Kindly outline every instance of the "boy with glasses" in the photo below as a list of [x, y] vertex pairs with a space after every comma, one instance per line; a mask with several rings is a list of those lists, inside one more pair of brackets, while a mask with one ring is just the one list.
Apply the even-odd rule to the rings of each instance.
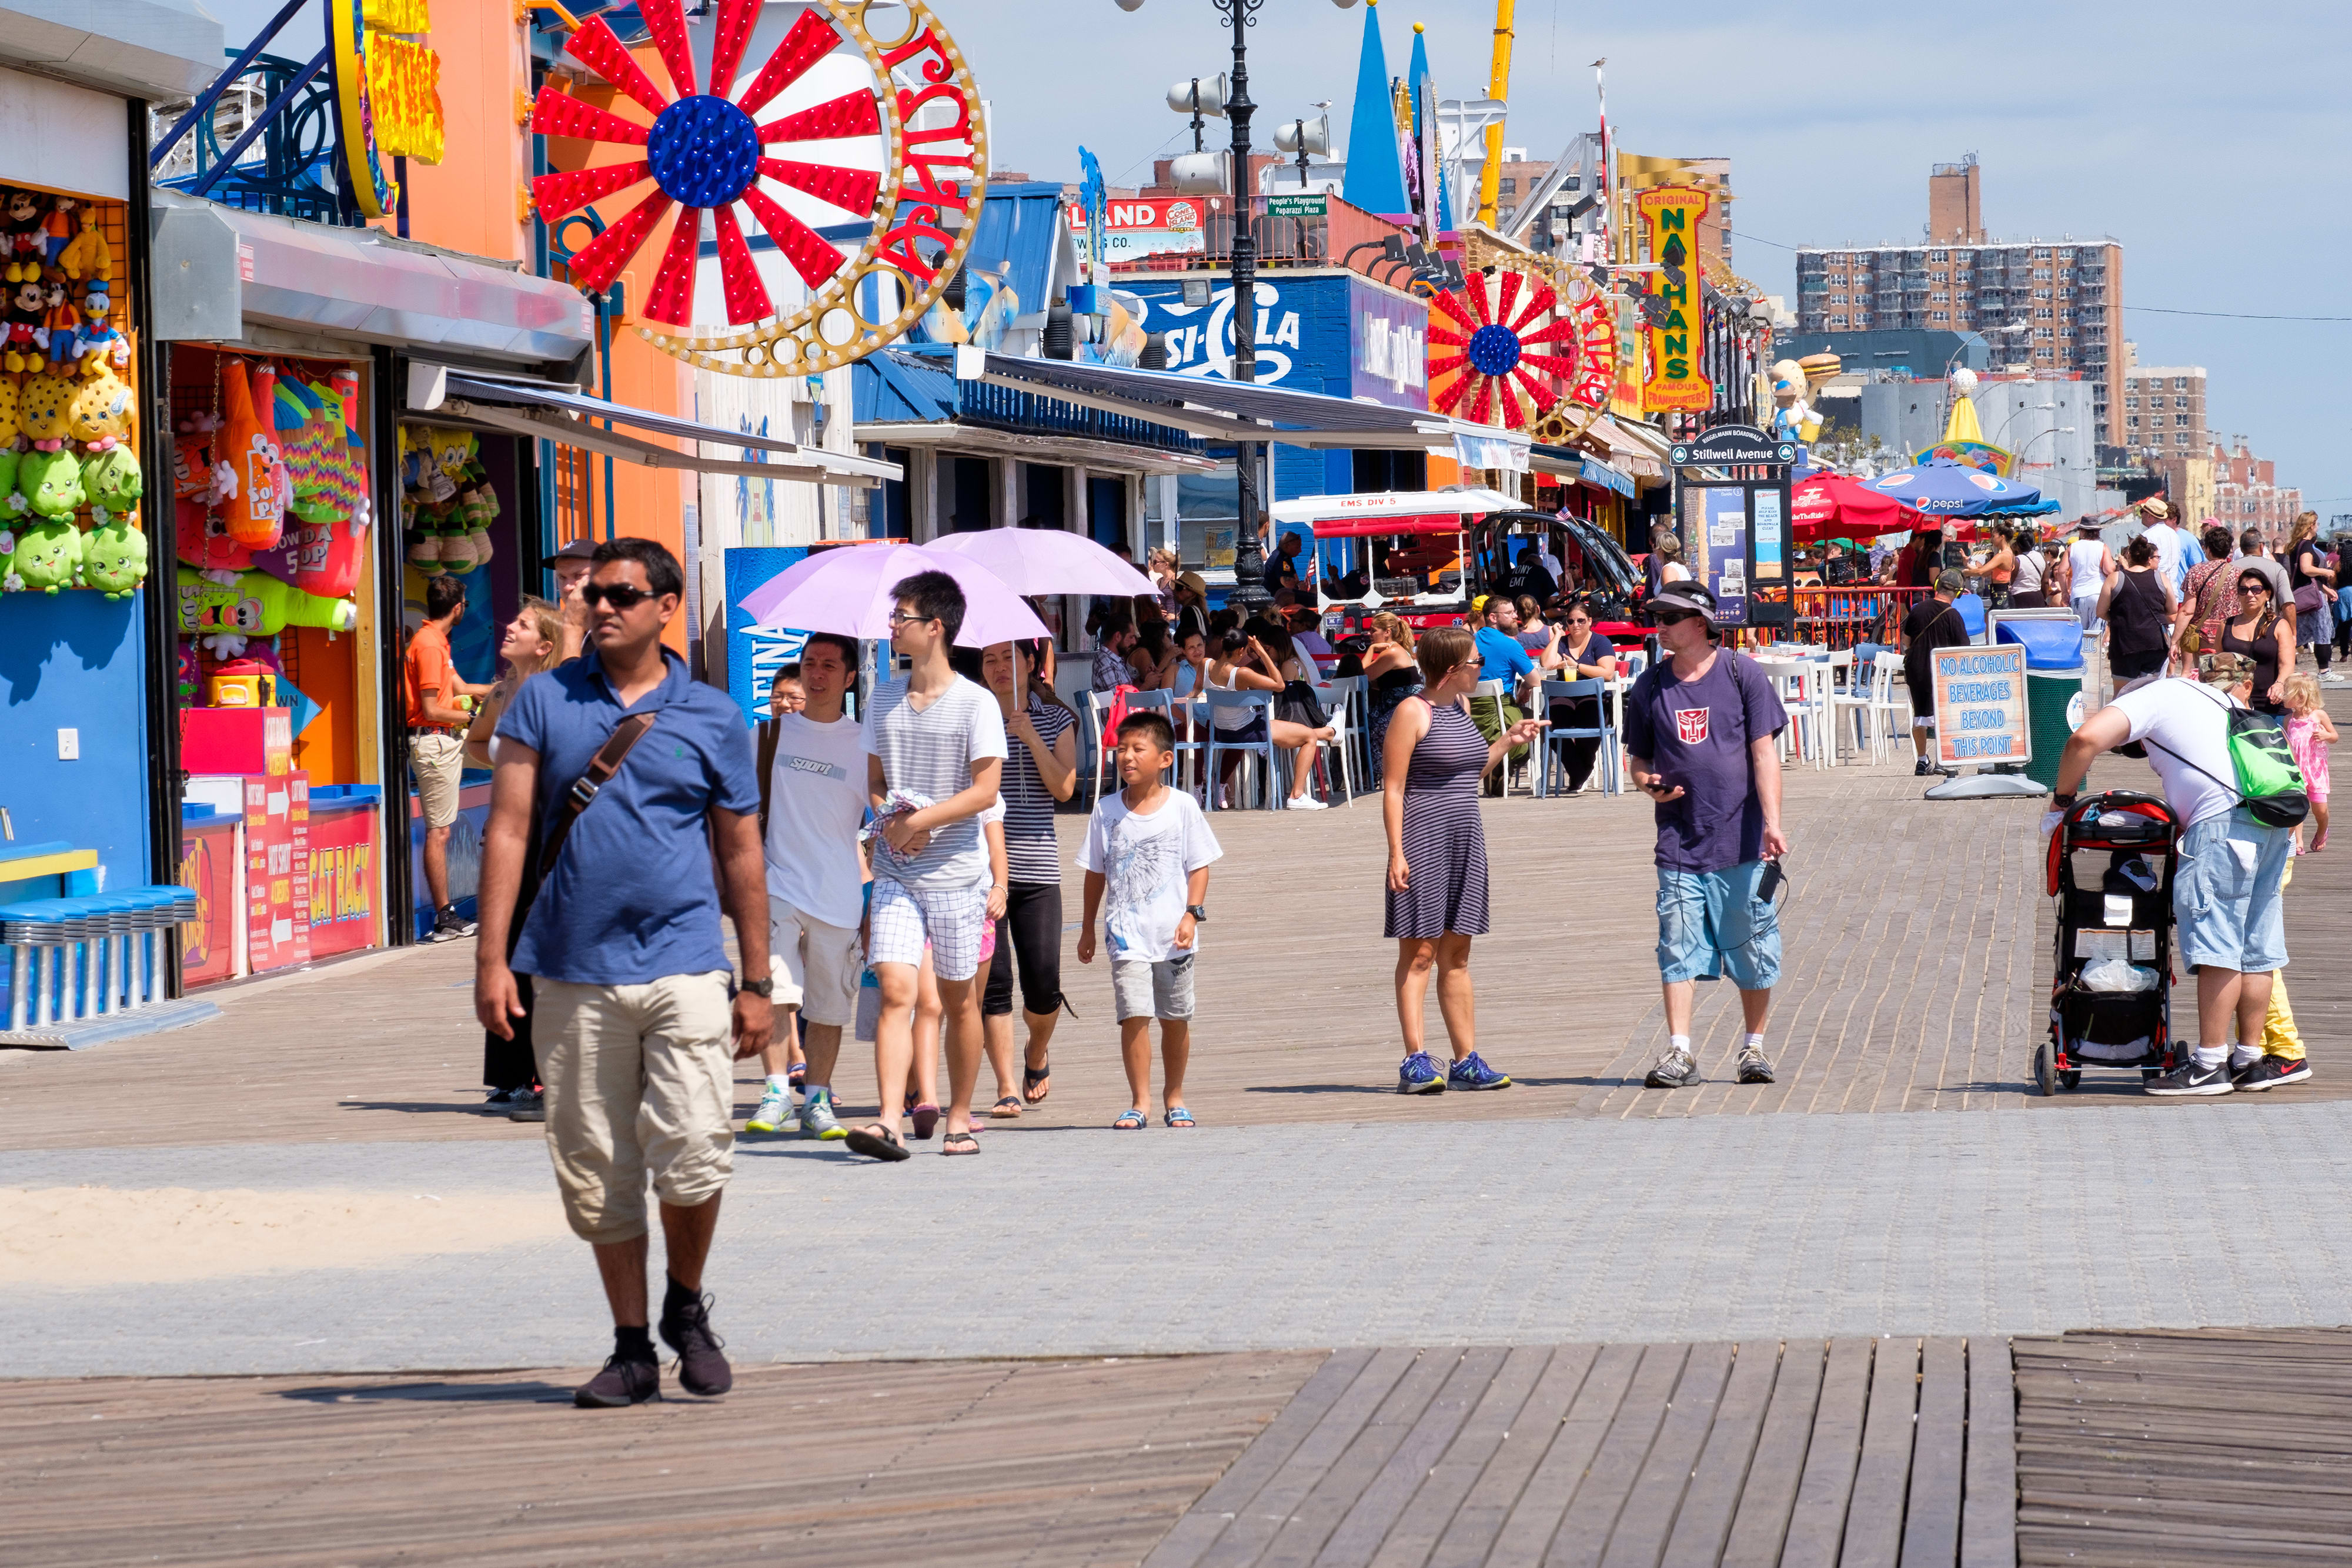
[[996, 804], [1008, 741], [994, 694], [953, 671], [949, 652], [962, 624], [966, 601], [953, 577], [929, 570], [899, 582], [890, 623], [892, 650], [910, 661], [907, 676], [878, 685], [862, 720], [868, 793], [875, 819], [867, 965], [874, 970], [882, 998], [875, 1040], [881, 1119], [846, 1134], [852, 1151], [888, 1162], [909, 1157], [895, 1126], [913, 1058], [913, 1018], [919, 973], [928, 945], [940, 996], [950, 1079], [942, 1155], [972, 1156], [981, 1151], [970, 1120], [982, 1049], [980, 988], [975, 984], [992, 873], [980, 815]]
[[1713, 593], [1696, 582], [1675, 582], [1648, 601], [1659, 629], [1662, 662], [1637, 679], [1625, 705], [1625, 738], [1632, 779], [1654, 803], [1657, 836], [1659, 959], [1669, 1045], [1645, 1080], [1646, 1087], [1681, 1087], [1702, 1082], [1691, 1040], [1696, 980], [1729, 975], [1740, 989], [1746, 1033], [1737, 1063], [1740, 1083], [1770, 1083], [1775, 1073], [1763, 1051], [1764, 1027], [1781, 958], [1777, 907], [1765, 871], [1789, 849], [1780, 824], [1780, 769], [1774, 739], [1788, 720], [1769, 682], [1740, 654], [1716, 645]]

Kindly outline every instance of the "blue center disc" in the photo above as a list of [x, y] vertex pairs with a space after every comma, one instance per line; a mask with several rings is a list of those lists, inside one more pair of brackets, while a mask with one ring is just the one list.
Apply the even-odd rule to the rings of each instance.
[[1515, 333], [1506, 327], [1492, 324], [1480, 328], [1471, 335], [1467, 348], [1467, 357], [1473, 368], [1481, 373], [1491, 376], [1505, 375], [1517, 364], [1521, 352], [1520, 344]]
[[698, 94], [677, 99], [662, 111], [648, 132], [647, 156], [659, 188], [679, 204], [699, 207], [721, 206], [737, 199], [753, 180], [761, 151], [753, 120], [733, 102], [713, 95]]

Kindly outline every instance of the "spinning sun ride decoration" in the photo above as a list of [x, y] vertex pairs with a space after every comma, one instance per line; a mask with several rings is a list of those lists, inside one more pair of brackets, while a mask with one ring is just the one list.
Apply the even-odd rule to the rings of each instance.
[[[1434, 410], [1486, 424], [1496, 413], [1505, 427], [1522, 430], [1562, 400], [1596, 410], [1606, 405], [1613, 379], [1616, 331], [1605, 297], [1583, 284], [1572, 284], [1566, 297], [1549, 282], [1505, 268], [1494, 278], [1480, 271], [1468, 277], [1463, 290], [1440, 293], [1432, 301], [1434, 310], [1452, 319], [1461, 330], [1441, 325], [1433, 317], [1428, 330]], [[1437, 377], [1454, 377], [1443, 390], [1433, 389]], [[1559, 313], [1546, 324], [1530, 326], [1551, 311]], [[1564, 392], [1550, 383], [1555, 377], [1568, 383]]]
[[[699, 91], [680, 0], [642, 0], [640, 13], [679, 96], [665, 98], [600, 15], [580, 25], [565, 49], [654, 116], [650, 127], [603, 110], [551, 87], [541, 89], [530, 122], [537, 132], [645, 150], [637, 160], [539, 176], [531, 183], [536, 209], [547, 223], [651, 179], [656, 186], [569, 259], [572, 280], [599, 292], [611, 286], [674, 205], [680, 209], [640, 315], [680, 332], [639, 331], [656, 347], [705, 369], [743, 376], [804, 374], [846, 364], [897, 339], [930, 307], [964, 258], [982, 208], [986, 152], [979, 95], [962, 55], [922, 0], [887, 0], [907, 17], [903, 37], [877, 39], [865, 23], [878, 0], [826, 0], [801, 16], [749, 85], [733, 95], [737, 69], [761, 8], [761, 0], [719, 0], [709, 89]], [[877, 83], [760, 124], [753, 117], [846, 41], [859, 47]], [[762, 180], [799, 191], [873, 225], [852, 258], [774, 200]], [[780, 316], [756, 267], [737, 204], [743, 205], [812, 294], [806, 306]], [[705, 328], [689, 320], [705, 214], [714, 228], [728, 325]], [[881, 137], [880, 165], [782, 160], [765, 152], [773, 145]], [[865, 316], [858, 285], [885, 276], [897, 282], [898, 310], [881, 320]]]

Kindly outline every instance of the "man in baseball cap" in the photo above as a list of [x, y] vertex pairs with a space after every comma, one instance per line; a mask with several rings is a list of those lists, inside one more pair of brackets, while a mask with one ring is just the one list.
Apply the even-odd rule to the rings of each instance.
[[1933, 582], [1931, 594], [1913, 603], [1902, 624], [1906, 681], [1909, 693], [1916, 758], [1915, 777], [1943, 771], [1931, 755], [1937, 732], [1934, 701], [1932, 652], [1935, 648], [1965, 645], [1971, 640], [1965, 620], [1954, 602], [1966, 587], [1962, 572], [1949, 568], [1941, 570]]
[[1780, 766], [1774, 741], [1788, 717], [1769, 680], [1738, 652], [1717, 646], [1713, 622], [1716, 597], [1696, 580], [1676, 580], [1645, 601], [1658, 629], [1662, 662], [1641, 674], [1624, 702], [1624, 733], [1633, 780], [1654, 802], [1656, 831], [1658, 955], [1668, 1044], [1644, 1082], [1651, 1088], [1675, 1088], [1704, 1082], [1690, 1041], [1696, 980], [1729, 975], [1741, 992], [1746, 1033], [1735, 1069], [1740, 1083], [1770, 1083], [1774, 1073], [1763, 1048], [1766, 1018], [1781, 960], [1779, 910], [1766, 871], [1789, 847], [1780, 826]]
[[548, 561], [556, 581], [556, 597], [562, 622], [562, 637], [559, 663], [578, 656], [583, 646], [589, 612], [580, 592], [593, 570], [596, 541], [583, 537], [562, 546]]

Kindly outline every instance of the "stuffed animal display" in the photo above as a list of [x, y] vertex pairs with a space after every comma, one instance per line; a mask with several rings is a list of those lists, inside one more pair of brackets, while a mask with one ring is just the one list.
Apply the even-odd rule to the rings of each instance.
[[227, 585], [184, 567], [178, 575], [178, 630], [188, 636], [226, 632], [246, 636], [270, 635], [289, 626], [318, 627], [335, 632], [349, 631], [357, 623], [357, 606], [348, 601], [326, 599], [306, 593], [260, 571], [241, 572]]
[[431, 428], [404, 431], [404, 507], [407, 527], [405, 558], [422, 570], [465, 574], [491, 559], [495, 549], [488, 531], [500, 514], [500, 504], [479, 457], [478, 437], [471, 431]]
[[83, 536], [68, 518], [51, 517], [17, 530], [6, 582], [23, 590], [42, 591], [53, 595], [76, 584], [83, 556]]

